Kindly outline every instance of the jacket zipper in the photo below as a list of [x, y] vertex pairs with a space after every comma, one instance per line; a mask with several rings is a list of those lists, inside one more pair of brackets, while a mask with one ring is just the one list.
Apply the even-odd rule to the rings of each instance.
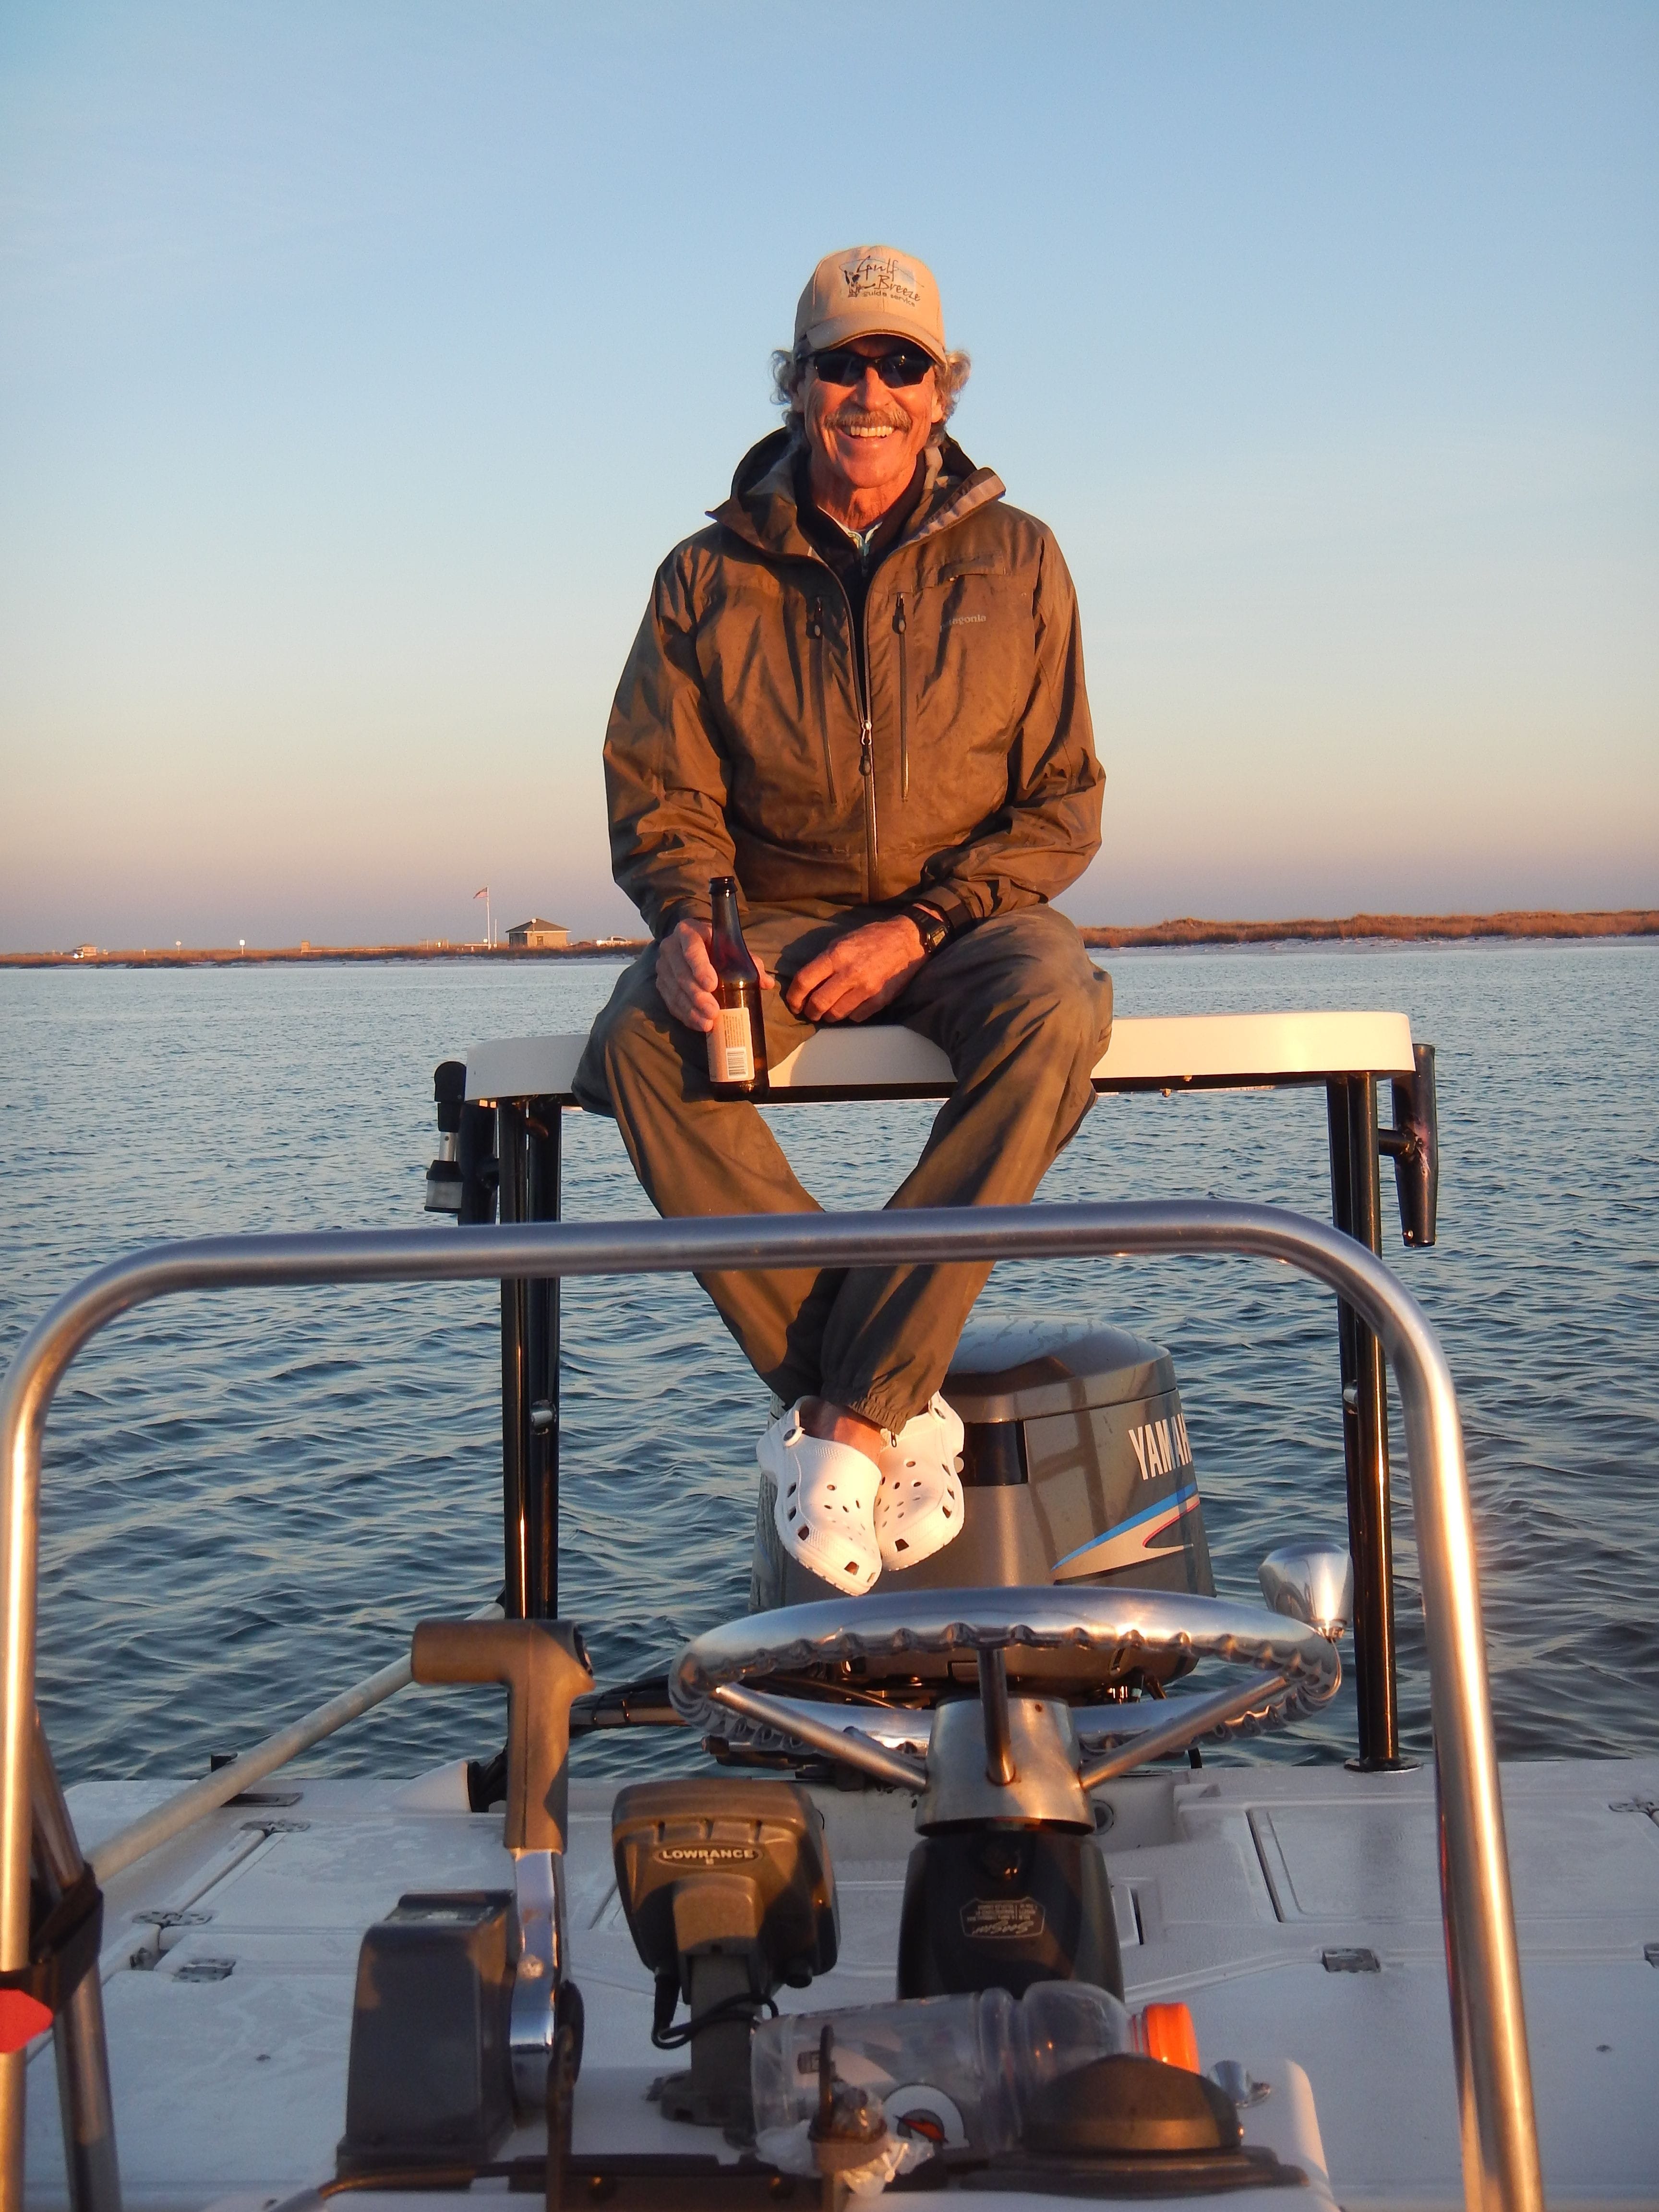
[[864, 780], [866, 842], [866, 900], [874, 900], [876, 872], [878, 857], [878, 839], [873, 772], [872, 726], [866, 712], [861, 734], [860, 773]]
[[[863, 783], [866, 829], [866, 903], [875, 901], [879, 847], [873, 768], [872, 721], [867, 697], [867, 677], [860, 668], [855, 650], [854, 672], [860, 718], [860, 773]], [[838, 804], [830, 758], [829, 727], [824, 704], [823, 601], [821, 597], [814, 600], [811, 629], [815, 640], [815, 682], [832, 804]], [[867, 600], [865, 613], [865, 672], [869, 667], [869, 611]], [[831, 569], [831, 577], [848, 609], [850, 636], [851, 605], [843, 586]]]
[[860, 773], [864, 781], [866, 849], [866, 902], [873, 902], [877, 896], [878, 866], [879, 854], [878, 828], [873, 760], [872, 720], [869, 696], [870, 672], [872, 664], [870, 646], [868, 597], [865, 610], [865, 639], [864, 674], [860, 699], [861, 719]]
[[829, 797], [832, 807], [839, 805], [833, 766], [825, 696], [823, 608], [822, 597], [814, 599], [808, 631], [812, 642], [813, 680], [816, 706], [819, 723]]
[[908, 799], [910, 781], [910, 772], [908, 735], [908, 673], [907, 626], [903, 596], [901, 592], [896, 598], [894, 626], [898, 640], [898, 715], [902, 799]]
[[[860, 768], [866, 802], [866, 902], [874, 902], [879, 848], [872, 756], [872, 725], [867, 696], [867, 682], [856, 665], [854, 674], [861, 719]], [[814, 684], [831, 804], [839, 805], [834, 775], [825, 699], [824, 655], [822, 597], [814, 599], [810, 629], [814, 646]], [[906, 623], [902, 593], [897, 599], [895, 617], [899, 645], [901, 793], [908, 799], [909, 782]], [[947, 518], [935, 517], [909, 543], [918, 543], [960, 518], [953, 514]], [[850, 629], [851, 608], [843, 586], [820, 555], [812, 553], [810, 560], [830, 575], [848, 607]], [[868, 608], [866, 600], [865, 667], [869, 667]]]

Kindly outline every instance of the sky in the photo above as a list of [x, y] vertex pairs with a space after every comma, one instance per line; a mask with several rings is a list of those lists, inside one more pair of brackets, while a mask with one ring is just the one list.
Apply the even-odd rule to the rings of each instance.
[[498, 923], [536, 913], [597, 935], [639, 927], [609, 876], [600, 750], [609, 702], [659, 560], [724, 495], [741, 453], [773, 425], [767, 362], [817, 256], [854, 241], [894, 242], [936, 270], [951, 338], [975, 359], [954, 431], [1058, 535], [1077, 583], [1106, 804], [1103, 852], [1060, 903], [1081, 922], [1659, 903], [1659, 8], [1218, 0], [900, 8], [767, 0], [592, 6], [386, 0], [9, 0], [0, 26], [0, 948], [457, 940], [480, 933], [485, 883]]

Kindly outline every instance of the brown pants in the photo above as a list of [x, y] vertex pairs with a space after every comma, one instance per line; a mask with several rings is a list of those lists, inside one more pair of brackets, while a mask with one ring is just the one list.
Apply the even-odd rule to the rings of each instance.
[[[1112, 1002], [1110, 978], [1094, 969], [1072, 923], [1042, 904], [986, 921], [933, 955], [878, 1019], [907, 1026], [935, 1042], [950, 1058], [957, 1087], [940, 1109], [919, 1163], [889, 1203], [909, 1207], [1026, 1202], [1094, 1100], [1089, 1076], [1109, 1041]], [[989, 1265], [957, 1263], [847, 1269], [722, 1272], [700, 1278], [753, 1368], [786, 1404], [804, 1395], [822, 1395], [895, 1431], [939, 1389]], [[654, 947], [629, 968], [592, 1030], [574, 1087], [585, 1109], [614, 1115], [644, 1189], [660, 1215], [688, 1217], [817, 1211], [757, 1109], [709, 1096], [704, 1037], [672, 1018], [657, 991]], [[872, 911], [817, 906], [750, 908], [744, 930], [750, 949], [783, 981], [837, 936], [877, 916]], [[768, 1053], [775, 1067], [814, 1031], [788, 1012], [780, 990], [764, 997]]]

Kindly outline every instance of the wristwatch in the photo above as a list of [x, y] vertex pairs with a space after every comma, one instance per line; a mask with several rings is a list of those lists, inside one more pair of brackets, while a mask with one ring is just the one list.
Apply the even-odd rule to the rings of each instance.
[[930, 956], [948, 941], [951, 932], [944, 919], [933, 908], [920, 902], [912, 902], [901, 910], [902, 915], [912, 921], [921, 937], [925, 955]]

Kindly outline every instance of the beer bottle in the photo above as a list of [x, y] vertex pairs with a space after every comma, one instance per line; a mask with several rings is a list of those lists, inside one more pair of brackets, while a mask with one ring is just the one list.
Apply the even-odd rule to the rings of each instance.
[[736, 878], [727, 876], [711, 880], [713, 933], [708, 953], [717, 977], [714, 994], [720, 1011], [707, 1040], [708, 1070], [714, 1096], [724, 1099], [751, 1097], [769, 1088], [759, 970], [744, 942], [738, 909]]

